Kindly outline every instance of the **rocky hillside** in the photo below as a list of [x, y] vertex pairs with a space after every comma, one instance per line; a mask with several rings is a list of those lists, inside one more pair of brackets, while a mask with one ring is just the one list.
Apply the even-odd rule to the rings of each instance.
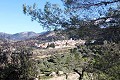
[[53, 41], [66, 39], [67, 37], [68, 36], [64, 34], [64, 35], [60, 33], [52, 31], [49, 31], [41, 33], [38, 37], [34, 38], [33, 39], [46, 42]]
[[4, 39], [13, 40], [17, 41], [15, 40], [19, 41], [20, 40], [25, 40], [31, 38], [39, 36], [39, 33], [31, 32], [24, 32], [13, 34], [9, 34], [1, 32], [0, 33], [0, 39]]

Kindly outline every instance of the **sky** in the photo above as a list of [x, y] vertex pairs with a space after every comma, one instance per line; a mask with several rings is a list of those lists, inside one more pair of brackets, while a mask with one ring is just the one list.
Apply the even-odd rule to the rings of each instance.
[[51, 1], [49, 2], [54, 3], [61, 4], [61, 1], [59, 0], [1, 0], [0, 3], [0, 32], [3, 32], [11, 34], [22, 32], [28, 31], [32, 31], [38, 33], [45, 31], [40, 24], [35, 21], [31, 21], [31, 17], [30, 16], [26, 16], [23, 12], [23, 7], [22, 9], [23, 4], [29, 5], [33, 5], [35, 2], [38, 6], [38, 8], [43, 8], [45, 3], [47, 2], [45, 1]]
[[[36, 3], [38, 7], [39, 8], [43, 9], [45, 3], [48, 1], [52, 3], [56, 3], [60, 5], [62, 5], [62, 4], [61, 0], [1, 0], [0, 3], [0, 32], [9, 33], [9, 34], [13, 34], [21, 32], [32, 31], [38, 33], [45, 31], [39, 23], [35, 21], [31, 21], [31, 17], [24, 14], [23, 11], [23, 4], [30, 5], [34, 5], [32, 4]], [[84, 11], [81, 13], [80, 14], [85, 14], [87, 15], [89, 15], [85, 13], [87, 12], [84, 13]], [[94, 14], [94, 18], [96, 14], [95, 13], [95, 12], [93, 12]], [[91, 15], [92, 16], [93, 16], [92, 12]], [[116, 7], [115, 4], [114, 6]]]

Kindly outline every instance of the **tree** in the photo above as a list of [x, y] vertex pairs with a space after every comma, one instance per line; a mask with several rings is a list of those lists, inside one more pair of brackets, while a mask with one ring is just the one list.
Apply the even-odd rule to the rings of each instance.
[[107, 27], [102, 29], [101, 37], [102, 37], [107, 40], [111, 42], [114, 42], [119, 43], [120, 37], [119, 33], [120, 35], [120, 10], [119, 9], [117, 10], [112, 10], [110, 9], [107, 15], [108, 16], [113, 16], [109, 18], [106, 20], [106, 23], [102, 24]]
[[[119, 15], [110, 15], [110, 9], [114, 9], [113, 13], [115, 10], [119, 10], [119, 4], [120, 4], [119, 0], [109, 0], [105, 1], [101, 0], [98, 1], [98, 0], [93, 1], [89, 0], [60, 0], [63, 2], [63, 6], [62, 8], [57, 4], [51, 4], [50, 2], [46, 2], [46, 3], [43, 10], [42, 9], [38, 9], [35, 4], [32, 6], [26, 6], [24, 3], [23, 8], [24, 14], [31, 16], [32, 20], [35, 20], [43, 26], [43, 28], [45, 28], [49, 30], [51, 29], [55, 29], [55, 30], [59, 29], [66, 30], [64, 31], [69, 33], [66, 33], [70, 35], [69, 37], [77, 38], [81, 38], [86, 39], [90, 37], [90, 39], [97, 38], [93, 36], [97, 36], [101, 34], [100, 31], [100, 25], [105, 23], [105, 19], [106, 21], [108, 17], [109, 18], [114, 17]], [[95, 26], [95, 22], [100, 22], [98, 21], [103, 20], [102, 22], [96, 24]], [[105, 15], [108, 14], [109, 12], [109, 15]], [[117, 7], [114, 7], [115, 6]]]
[[93, 63], [93, 69], [96, 70], [96, 71], [99, 75], [98, 80], [119, 80], [120, 76], [119, 77], [120, 71], [119, 73], [120, 69], [120, 61], [119, 63], [120, 57], [119, 59], [120, 55], [119, 57], [120, 52], [119, 54], [119, 48], [120, 48], [119, 44], [112, 43], [110, 44], [99, 46], [92, 46], [91, 49], [94, 49], [94, 53], [98, 55], [94, 56], [94, 60], [95, 60]]
[[[35, 61], [30, 59], [30, 55], [27, 54], [30, 54], [31, 50], [27, 49], [21, 48], [21, 50], [18, 50], [18, 49], [14, 52], [10, 51], [9, 48], [7, 48], [1, 47], [0, 50], [0, 80], [17, 80], [15, 79], [20, 80], [30, 80], [28, 79], [38, 77], [39, 71], [39, 69], [36, 63], [38, 62]], [[9, 51], [4, 51], [2, 50], [6, 49]], [[9, 47], [11, 47], [10, 45]]]
[[[97, 18], [101, 17], [99, 16], [104, 16], [105, 14], [108, 10], [110, 8], [113, 8], [112, 4], [116, 5], [119, 4], [119, 0], [110, 0], [106, 1], [98, 0], [100, 1], [94, 0], [96, 1], [84, 0], [60, 0], [62, 1], [64, 5], [64, 9], [60, 8], [58, 4], [51, 4], [50, 2], [46, 2], [45, 7], [44, 5], [44, 10], [40, 9], [37, 9], [35, 4], [32, 6], [26, 6], [24, 3], [23, 8], [24, 13], [30, 15], [32, 18], [32, 20], [36, 20], [37, 21], [45, 27], [50, 28], [55, 27], [56, 29], [56, 26], [61, 26], [62, 28], [66, 27], [65, 28], [73, 26], [76, 27], [78, 26], [76, 25], [80, 26], [80, 24], [83, 25], [85, 25], [84, 21], [83, 22], [84, 24], [80, 23], [81, 21], [81, 19], [89, 20], [94, 19], [92, 18], [90, 13], [93, 12], [97, 11]], [[107, 8], [108, 6], [109, 8]], [[107, 10], [105, 10], [106, 8]], [[105, 13], [103, 13], [104, 11]], [[93, 10], [94, 9], [96, 10]], [[85, 13], [82, 13], [83, 12]], [[84, 18], [81, 18], [82, 17]], [[71, 26], [68, 26], [69, 25]]]

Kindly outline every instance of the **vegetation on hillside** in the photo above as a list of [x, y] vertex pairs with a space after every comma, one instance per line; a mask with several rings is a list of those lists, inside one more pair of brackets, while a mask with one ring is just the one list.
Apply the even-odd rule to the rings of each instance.
[[[28, 80], [32, 78], [38, 77], [39, 78], [49, 78], [51, 73], [54, 72], [63, 71], [65, 75], [66, 74], [69, 73], [74, 72], [78, 73], [80, 75], [79, 80], [91, 80], [92, 77], [92, 79], [93, 80], [119, 80], [120, 78], [119, 73], [120, 75], [120, 48], [119, 44], [111, 43], [103, 45], [88, 45], [90, 46], [82, 45], [77, 48], [69, 50], [72, 52], [70, 53], [56, 54], [49, 57], [43, 58], [45, 59], [40, 59], [36, 61], [27, 56], [25, 52], [17, 53], [12, 53], [12, 55], [8, 57], [7, 54], [5, 57], [5, 53], [1, 52], [1, 56], [0, 60], [1, 64], [0, 77], [1, 80], [22, 80]], [[42, 77], [41, 74], [44, 74]], [[92, 76], [91, 78], [90, 76], [91, 74]]]
[[[68, 34], [69, 38], [82, 39], [88, 40], [96, 39], [92, 41], [102, 41], [106, 40], [106, 43], [101, 44], [95, 43], [97, 44], [89, 44], [89, 40], [88, 43], [84, 45], [77, 45], [77, 48], [72, 49], [71, 48], [69, 53], [64, 52], [61, 54], [55, 54], [48, 57], [46, 57], [42, 59], [35, 59], [32, 52], [32, 48], [28, 48], [25, 46], [21, 46], [17, 49], [13, 51], [12, 49], [11, 51], [11, 44], [4, 44], [8, 46], [5, 46], [5, 48], [2, 44], [0, 47], [0, 80], [34, 80], [34, 78], [43, 79], [48, 78], [52, 78], [51, 73], [53, 73], [59, 76], [58, 72], [61, 71], [63, 72], [63, 75], [68, 75], [68, 73], [74, 72], [78, 74], [79, 74], [79, 80], [119, 80], [120, 78], [120, 9], [119, 4], [120, 4], [119, 0], [106, 0], [108, 1], [98, 0], [93, 1], [87, 0], [60, 0], [63, 2], [64, 8], [59, 7], [57, 4], [52, 4], [49, 2], [46, 3], [43, 10], [37, 8], [35, 4], [33, 6], [29, 6], [23, 5], [23, 9], [24, 13], [31, 16], [32, 20], [35, 20], [43, 26], [48, 29], [54, 29], [55, 31], [59, 31], [63, 33]], [[48, 46], [53, 48], [53, 50], [55, 46], [56, 45], [52, 44]], [[116, 5], [116, 7], [115, 7], [111, 5]], [[96, 14], [95, 16], [95, 12], [97, 12]]]

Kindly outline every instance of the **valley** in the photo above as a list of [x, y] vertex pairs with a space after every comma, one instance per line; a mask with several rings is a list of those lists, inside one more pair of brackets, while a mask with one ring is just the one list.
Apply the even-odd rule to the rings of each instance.
[[[120, 80], [120, 0], [46, 0], [15, 0], [12, 1], [8, 0], [1, 0], [0, 5], [1, 10], [0, 15], [0, 73], [0, 80]], [[8, 34], [13, 33], [15, 34]], [[40, 32], [41, 33], [35, 33]]]

